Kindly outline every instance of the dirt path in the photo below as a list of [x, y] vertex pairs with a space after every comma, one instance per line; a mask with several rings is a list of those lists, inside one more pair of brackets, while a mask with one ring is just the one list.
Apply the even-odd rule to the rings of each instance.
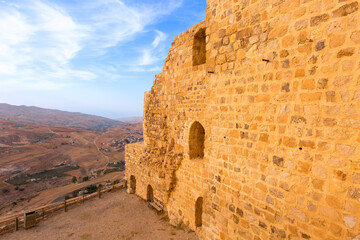
[[96, 147], [96, 148], [100, 155], [106, 159], [106, 163], [103, 169], [107, 169], [107, 167], [110, 162], [109, 157], [102, 152], [98, 146], [96, 142], [104, 133], [101, 133], [103, 134], [97, 136], [94, 140], [93, 142]]
[[136, 196], [127, 194], [124, 190], [114, 193], [104, 194], [102, 199], [95, 198], [87, 202], [83, 205], [71, 209], [66, 213], [61, 213], [41, 222], [34, 228], [27, 230], [21, 230], [18, 232], [0, 236], [0, 240], [16, 240], [20, 239], [35, 240], [50, 240], [76, 239], [93, 240], [97, 239], [112, 240], [171, 240], [194, 240], [198, 239], [194, 232], [190, 232], [186, 230], [174, 228], [166, 221], [148, 208], [147, 203]]

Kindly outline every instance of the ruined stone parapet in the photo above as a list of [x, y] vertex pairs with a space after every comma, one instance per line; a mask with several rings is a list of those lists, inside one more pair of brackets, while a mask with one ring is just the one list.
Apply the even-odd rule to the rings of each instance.
[[[168, 203], [170, 195], [176, 185], [176, 178], [175, 173], [178, 169], [183, 158], [182, 154], [175, 154], [172, 152], [164, 153], [157, 149], [145, 148], [144, 143], [127, 144], [126, 151], [126, 169], [130, 169], [126, 173], [126, 178], [128, 181], [129, 186], [128, 191], [130, 193], [135, 193], [145, 199], [147, 198], [146, 188], [149, 184], [154, 190], [154, 186], [159, 193], [155, 194], [158, 200], [165, 204]], [[134, 176], [136, 181], [136, 190], [131, 189], [130, 182], [131, 176]]]

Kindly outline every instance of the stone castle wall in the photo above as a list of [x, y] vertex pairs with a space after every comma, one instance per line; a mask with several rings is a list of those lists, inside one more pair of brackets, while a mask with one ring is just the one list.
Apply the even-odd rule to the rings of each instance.
[[[207, 19], [175, 38], [162, 73], [157, 75], [152, 89], [145, 94], [144, 115], [144, 144], [126, 145], [126, 176], [130, 186], [131, 175], [136, 178], [136, 194], [146, 200], [148, 184], [152, 186], [155, 198], [163, 203], [173, 225], [184, 223], [197, 232], [202, 239], [360, 239], [360, 47], [360, 20], [359, 1], [338, 0], [208, 0]], [[205, 131], [204, 157], [190, 159], [189, 151], [201, 130], [192, 131], [195, 122], [200, 123]], [[199, 48], [195, 42], [203, 28], [206, 33], [206, 62], [193, 67]], [[199, 198], [203, 199], [201, 221], [199, 225], [196, 203]]]

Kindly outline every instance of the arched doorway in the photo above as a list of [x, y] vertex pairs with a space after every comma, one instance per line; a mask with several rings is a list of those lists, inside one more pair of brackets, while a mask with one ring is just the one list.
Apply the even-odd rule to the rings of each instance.
[[153, 202], [153, 189], [151, 185], [148, 185], [147, 188], [147, 201], [149, 202]]
[[131, 175], [130, 180], [130, 193], [132, 194], [136, 193], [136, 180], [135, 176]]
[[204, 156], [204, 148], [205, 134], [205, 130], [203, 126], [198, 122], [197, 121], [193, 123], [190, 129], [189, 142], [189, 151], [190, 159], [199, 158], [203, 158]]
[[195, 226], [197, 227], [201, 227], [202, 225], [202, 221], [203, 205], [203, 197], [199, 197], [196, 201], [195, 206]]

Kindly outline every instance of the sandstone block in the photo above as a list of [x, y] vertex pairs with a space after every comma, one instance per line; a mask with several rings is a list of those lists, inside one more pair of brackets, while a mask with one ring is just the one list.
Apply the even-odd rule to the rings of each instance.
[[360, 173], [353, 173], [352, 178], [352, 182], [355, 184], [360, 184]]
[[284, 136], [283, 141], [284, 146], [291, 147], [292, 147], [292, 148], [297, 146], [297, 140], [295, 138], [291, 137], [285, 137]]
[[333, 17], [343, 17], [353, 13], [357, 11], [358, 11], [358, 2], [353, 2], [348, 4], [347, 4], [339, 8], [334, 11], [333, 12]]
[[308, 102], [319, 101], [321, 98], [322, 93], [318, 92], [319, 93], [305, 93], [300, 95], [301, 100], [304, 102]]
[[337, 153], [339, 153], [341, 155], [349, 157], [349, 156], [353, 156], [356, 149], [356, 147], [348, 145], [338, 144], [337, 146], [336, 144], [336, 149]]
[[291, 123], [302, 124], [306, 124], [307, 122], [305, 118], [301, 116], [292, 116], [291, 119]]
[[321, 178], [322, 179], [326, 179], [328, 175], [328, 173], [327, 168], [326, 168], [322, 166], [314, 166], [312, 170], [314, 175], [317, 177]]
[[336, 100], [335, 92], [333, 91], [330, 91], [326, 92], [326, 101], [329, 102], [335, 102]]
[[295, 23], [294, 27], [296, 31], [300, 31], [299, 30], [307, 28], [308, 24], [308, 20], [306, 19], [302, 19], [304, 20], [300, 20]]
[[304, 222], [308, 221], [308, 219], [305, 213], [302, 211], [294, 207], [290, 207], [290, 213], [295, 217]]
[[325, 47], [325, 40], [321, 40], [323, 41], [319, 41], [316, 45], [316, 51], [320, 51], [324, 49]]
[[245, 216], [244, 215], [243, 209], [242, 211], [240, 208], [236, 208], [236, 214], [237, 214], [241, 217]]
[[327, 204], [331, 207], [336, 209], [340, 209], [341, 207], [341, 203], [339, 199], [335, 196], [327, 195], [325, 201], [326, 199]]
[[356, 31], [352, 33], [350, 38], [353, 42], [357, 43], [360, 43], [360, 31]]
[[330, 38], [329, 44], [330, 48], [335, 48], [343, 45], [345, 41], [345, 35], [341, 34], [337, 34], [339, 35], [336, 35]]
[[355, 228], [357, 224], [357, 220], [359, 220], [355, 217], [350, 215], [344, 215], [344, 221], [346, 226], [350, 228]]
[[355, 50], [355, 48], [348, 48], [340, 50], [337, 54], [337, 58], [341, 58], [347, 56], [352, 56], [354, 54]]
[[333, 118], [325, 118], [323, 121], [323, 123], [325, 126], [332, 127], [337, 125], [337, 120]]
[[299, 145], [303, 147], [306, 147], [314, 149], [315, 147], [315, 142], [314, 142], [310, 140], [300, 140], [300, 141]]
[[274, 227], [276, 226], [271, 226], [271, 230], [274, 235], [279, 239], [284, 239], [286, 238], [286, 234], [284, 230]]
[[278, 166], [280, 167], [284, 167], [284, 159], [280, 157], [276, 156], [273, 156], [273, 163]]
[[315, 80], [313, 79], [306, 79], [302, 81], [302, 85], [301, 87], [302, 89], [311, 90], [315, 89]]
[[218, 37], [221, 38], [222, 38], [226, 36], [226, 29], [220, 29], [219, 32]]
[[321, 14], [323, 15], [319, 15], [311, 18], [310, 23], [311, 26], [313, 27], [318, 25], [322, 23], [323, 22], [325, 22], [331, 17], [327, 14]]
[[354, 187], [350, 187], [348, 193], [348, 195], [349, 197], [354, 199], [360, 201], [360, 188]]
[[282, 46], [282, 47], [287, 48], [293, 46], [295, 42], [295, 40], [294, 36], [290, 35], [286, 35], [288, 36], [283, 37], [281, 42]]
[[341, 158], [335, 157], [330, 157], [328, 160], [328, 164], [333, 167], [338, 168], [339, 168], [347, 166], [347, 164], [345, 160]]

